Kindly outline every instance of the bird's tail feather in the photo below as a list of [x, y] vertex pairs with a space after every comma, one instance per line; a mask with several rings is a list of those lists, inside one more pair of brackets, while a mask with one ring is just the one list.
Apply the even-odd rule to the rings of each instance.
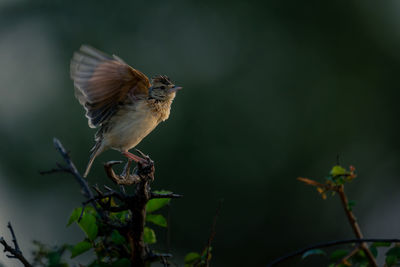
[[103, 146], [102, 142], [96, 142], [95, 146], [91, 149], [91, 153], [84, 175], [85, 179], [86, 178], [96, 157], [104, 150], [104, 146]]

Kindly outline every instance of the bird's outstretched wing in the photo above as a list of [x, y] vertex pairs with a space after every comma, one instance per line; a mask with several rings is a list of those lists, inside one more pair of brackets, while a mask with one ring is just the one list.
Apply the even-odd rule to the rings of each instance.
[[149, 79], [141, 72], [132, 68], [116, 56], [112, 57], [98, 50], [86, 45], [82, 45], [79, 51], [75, 52], [70, 64], [70, 74], [75, 86], [75, 95], [81, 105], [85, 108], [90, 128], [98, 127], [118, 110], [118, 105], [122, 104], [130, 94], [133, 101], [137, 97], [147, 97], [150, 84]]

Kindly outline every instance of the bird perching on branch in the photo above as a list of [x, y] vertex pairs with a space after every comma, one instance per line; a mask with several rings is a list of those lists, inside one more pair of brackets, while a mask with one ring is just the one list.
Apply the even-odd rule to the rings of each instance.
[[108, 149], [114, 149], [119, 151], [127, 157], [137, 162], [143, 159], [127, 151], [139, 144], [159, 123], [169, 118], [172, 101], [176, 97], [176, 92], [182, 88], [173, 84], [167, 76], [160, 75], [152, 78], [151, 83], [146, 75], [131, 67], [118, 57], [109, 55], [84, 44], [73, 56], [70, 67], [70, 72], [75, 88], [75, 96], [86, 110], [86, 114], [90, 128], [100, 128], [95, 135], [95, 144], [91, 151], [90, 159], [83, 177], [88, 175], [94, 160], [99, 154]]

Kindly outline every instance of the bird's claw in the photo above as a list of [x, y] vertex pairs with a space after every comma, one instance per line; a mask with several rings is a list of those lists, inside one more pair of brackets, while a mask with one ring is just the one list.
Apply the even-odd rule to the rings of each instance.
[[145, 154], [140, 150], [136, 148], [134, 149], [145, 159], [150, 159], [148, 155]]
[[123, 163], [123, 161], [109, 161], [103, 164], [106, 166], [106, 165], [112, 167], [114, 165]]
[[[146, 177], [150, 178], [153, 182], [154, 178], [154, 162], [150, 158], [150, 157], [139, 150], [135, 150], [143, 157], [140, 157], [129, 152], [123, 152], [121, 153], [129, 159], [125, 166], [121, 174], [119, 176], [114, 172], [113, 167], [114, 165], [122, 163], [122, 161], [110, 161], [104, 164], [105, 170], [108, 176], [111, 180], [117, 184], [122, 185], [129, 185], [137, 183], [142, 179]], [[138, 164], [131, 173], [130, 168], [133, 160]]]
[[136, 155], [126, 151], [121, 153], [129, 159], [130, 159], [134, 161], [139, 165], [137, 166], [141, 165], [141, 167], [148, 167], [154, 165], [154, 163], [150, 158], [148, 155], [146, 155], [141, 151], [137, 149], [134, 149], [143, 157], [140, 157]]

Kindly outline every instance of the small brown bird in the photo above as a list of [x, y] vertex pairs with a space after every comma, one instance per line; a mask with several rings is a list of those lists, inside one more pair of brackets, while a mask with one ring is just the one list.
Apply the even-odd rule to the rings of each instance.
[[155, 76], [150, 84], [149, 79], [141, 72], [131, 67], [115, 55], [111, 56], [84, 44], [77, 53], [76, 51], [71, 61], [70, 72], [75, 88], [75, 96], [86, 110], [86, 114], [90, 128], [100, 128], [95, 135], [95, 144], [91, 151], [90, 159], [83, 177], [87, 177], [95, 158], [104, 151], [111, 148], [119, 151], [129, 158], [137, 161], [141, 158], [127, 151], [139, 144], [159, 123], [168, 119], [172, 103], [177, 91], [182, 87], [175, 86], [167, 76]]

